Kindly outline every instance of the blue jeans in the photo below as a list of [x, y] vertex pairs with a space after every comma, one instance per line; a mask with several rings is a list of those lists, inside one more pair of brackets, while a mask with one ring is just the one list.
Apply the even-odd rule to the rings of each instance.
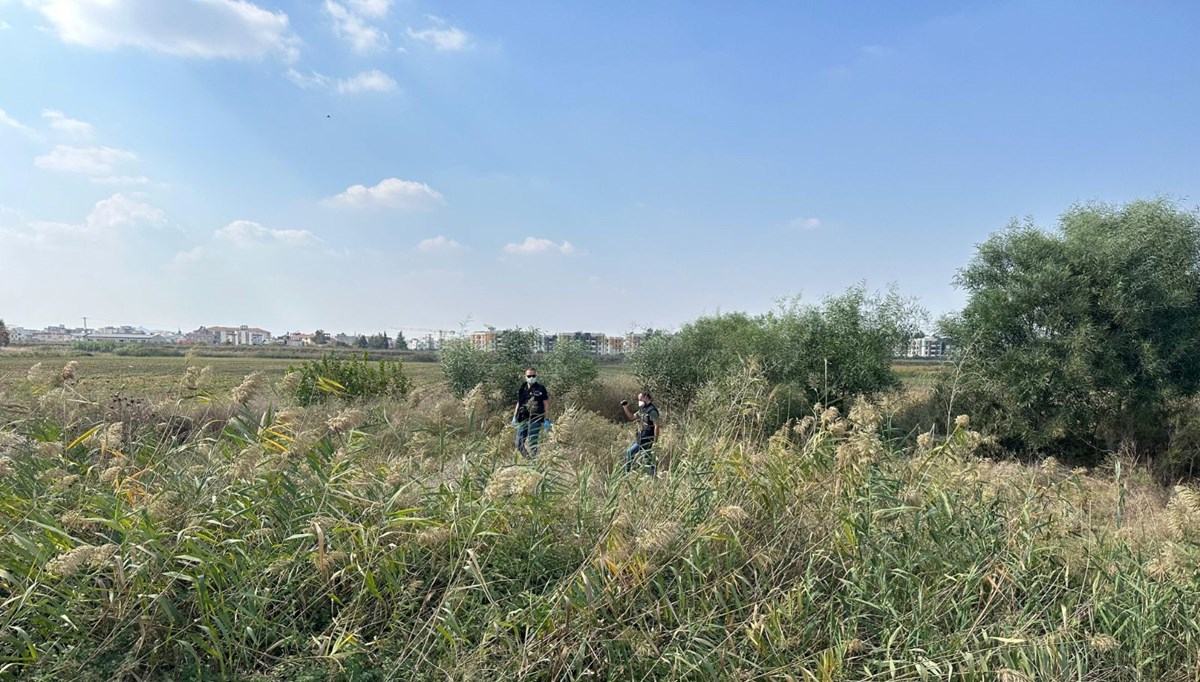
[[644, 465], [648, 473], [652, 476], [656, 475], [656, 465], [653, 452], [653, 440], [640, 440], [629, 447], [625, 454], [625, 472], [628, 473], [632, 471], [636, 455], [640, 454]]
[[[536, 458], [543, 425], [543, 419], [537, 419], [524, 421], [519, 423], [517, 428], [515, 441], [516, 449], [524, 456], [528, 458]], [[526, 448], [526, 443], [528, 443], [528, 451]]]

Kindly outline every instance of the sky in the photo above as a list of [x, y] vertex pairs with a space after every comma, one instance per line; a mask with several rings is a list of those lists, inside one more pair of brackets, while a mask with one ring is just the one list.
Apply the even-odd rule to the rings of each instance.
[[672, 2], [576, 2], [376, 0], [0, 0], [0, 318], [18, 326], [131, 324], [166, 329], [248, 324], [278, 333], [319, 328], [349, 332], [530, 326], [550, 331], [672, 328], [701, 315], [727, 311], [763, 312], [790, 295], [814, 302], [864, 281], [871, 290], [894, 286], [937, 315], [962, 307], [954, 276], [989, 234], [1026, 215], [1049, 227], [1073, 203], [1171, 196], [1192, 208], [1200, 183], [1200, 51], [1194, 47], [1200, 4], [1192, 2]]

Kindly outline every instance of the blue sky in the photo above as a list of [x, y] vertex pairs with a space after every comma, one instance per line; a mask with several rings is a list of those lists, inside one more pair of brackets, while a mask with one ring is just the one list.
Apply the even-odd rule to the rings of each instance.
[[897, 285], [936, 314], [958, 308], [964, 300], [951, 281], [978, 243], [1014, 217], [1032, 216], [1046, 225], [1074, 202], [1173, 195], [1194, 206], [1200, 178], [1200, 51], [1194, 48], [1200, 5], [1187, 2], [570, 3], [394, 0], [0, 0], [0, 317], [29, 327], [92, 320], [166, 327], [247, 324], [283, 331], [531, 326], [621, 332], [636, 326], [670, 327], [714, 310], [764, 311], [779, 297], [800, 293], [814, 300], [863, 280], [875, 288]]

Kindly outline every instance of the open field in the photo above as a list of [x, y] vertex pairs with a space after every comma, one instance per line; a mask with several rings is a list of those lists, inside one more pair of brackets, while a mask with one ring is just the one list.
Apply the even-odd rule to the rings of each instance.
[[[146, 396], [162, 394], [176, 385], [188, 366], [212, 367], [210, 388], [214, 391], [228, 391], [241, 382], [244, 376], [252, 372], [263, 372], [272, 382], [282, 377], [288, 367], [299, 365], [303, 360], [231, 355], [211, 357], [127, 357], [103, 354], [89, 355], [74, 353], [48, 355], [9, 350], [0, 354], [0, 383], [22, 379], [34, 364], [41, 362], [46, 367], [57, 368], [69, 360], [80, 362], [80, 392], [96, 399], [113, 394], [130, 393]], [[893, 367], [907, 386], [922, 386], [931, 383], [934, 376], [945, 365], [928, 362], [898, 362]], [[420, 387], [443, 381], [440, 367], [436, 362], [420, 361], [405, 361], [405, 370]], [[602, 380], [630, 376], [630, 366], [626, 363], [600, 363], [598, 367]]]
[[735, 399], [686, 414], [669, 414], [657, 455], [663, 475], [625, 474], [620, 466], [631, 428], [576, 409], [561, 415], [535, 463], [516, 460], [505, 414], [476, 395], [459, 402], [437, 388], [419, 388], [407, 399], [297, 407], [267, 386], [246, 389], [236, 404], [225, 388], [253, 369], [278, 376], [286, 362], [215, 362], [208, 399], [161, 400], [134, 410], [78, 399], [83, 391], [127, 391], [133, 398], [176, 394], [181, 359], [80, 358], [75, 378], [32, 382], [6, 357], [0, 411], [0, 678], [42, 680], [348, 680], [599, 679], [1196, 680], [1200, 647], [1200, 494], [1190, 488], [1168, 491], [1118, 459], [1095, 471], [979, 459], [987, 439], [964, 416], [950, 431], [907, 442], [886, 431], [889, 416], [865, 401], [846, 414], [828, 409], [768, 434], [761, 419], [772, 397], [752, 376]]
[[[44, 367], [56, 370], [69, 360], [78, 361], [80, 381], [75, 388], [83, 395], [95, 400], [106, 398], [115, 394], [144, 397], [159, 397], [177, 388], [187, 366], [211, 367], [207, 388], [215, 393], [226, 393], [241, 382], [248, 373], [263, 372], [272, 383], [283, 377], [288, 367], [300, 365], [303, 360], [248, 357], [127, 357], [100, 354], [89, 356], [79, 355], [42, 357], [10, 352], [0, 354], [0, 385], [24, 378], [32, 365], [41, 362]], [[438, 364], [430, 362], [407, 362], [404, 369], [418, 385], [426, 385], [441, 380], [441, 372]]]

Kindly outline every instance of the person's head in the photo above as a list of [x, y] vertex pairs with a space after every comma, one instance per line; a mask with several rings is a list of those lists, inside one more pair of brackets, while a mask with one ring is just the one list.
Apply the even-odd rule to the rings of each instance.
[[535, 368], [531, 367], [525, 370], [525, 379], [526, 383], [531, 385], [537, 382], [537, 372]]
[[649, 392], [643, 391], [638, 394], [638, 400], [639, 406], [643, 406], [648, 405], [652, 403], [652, 397]]

